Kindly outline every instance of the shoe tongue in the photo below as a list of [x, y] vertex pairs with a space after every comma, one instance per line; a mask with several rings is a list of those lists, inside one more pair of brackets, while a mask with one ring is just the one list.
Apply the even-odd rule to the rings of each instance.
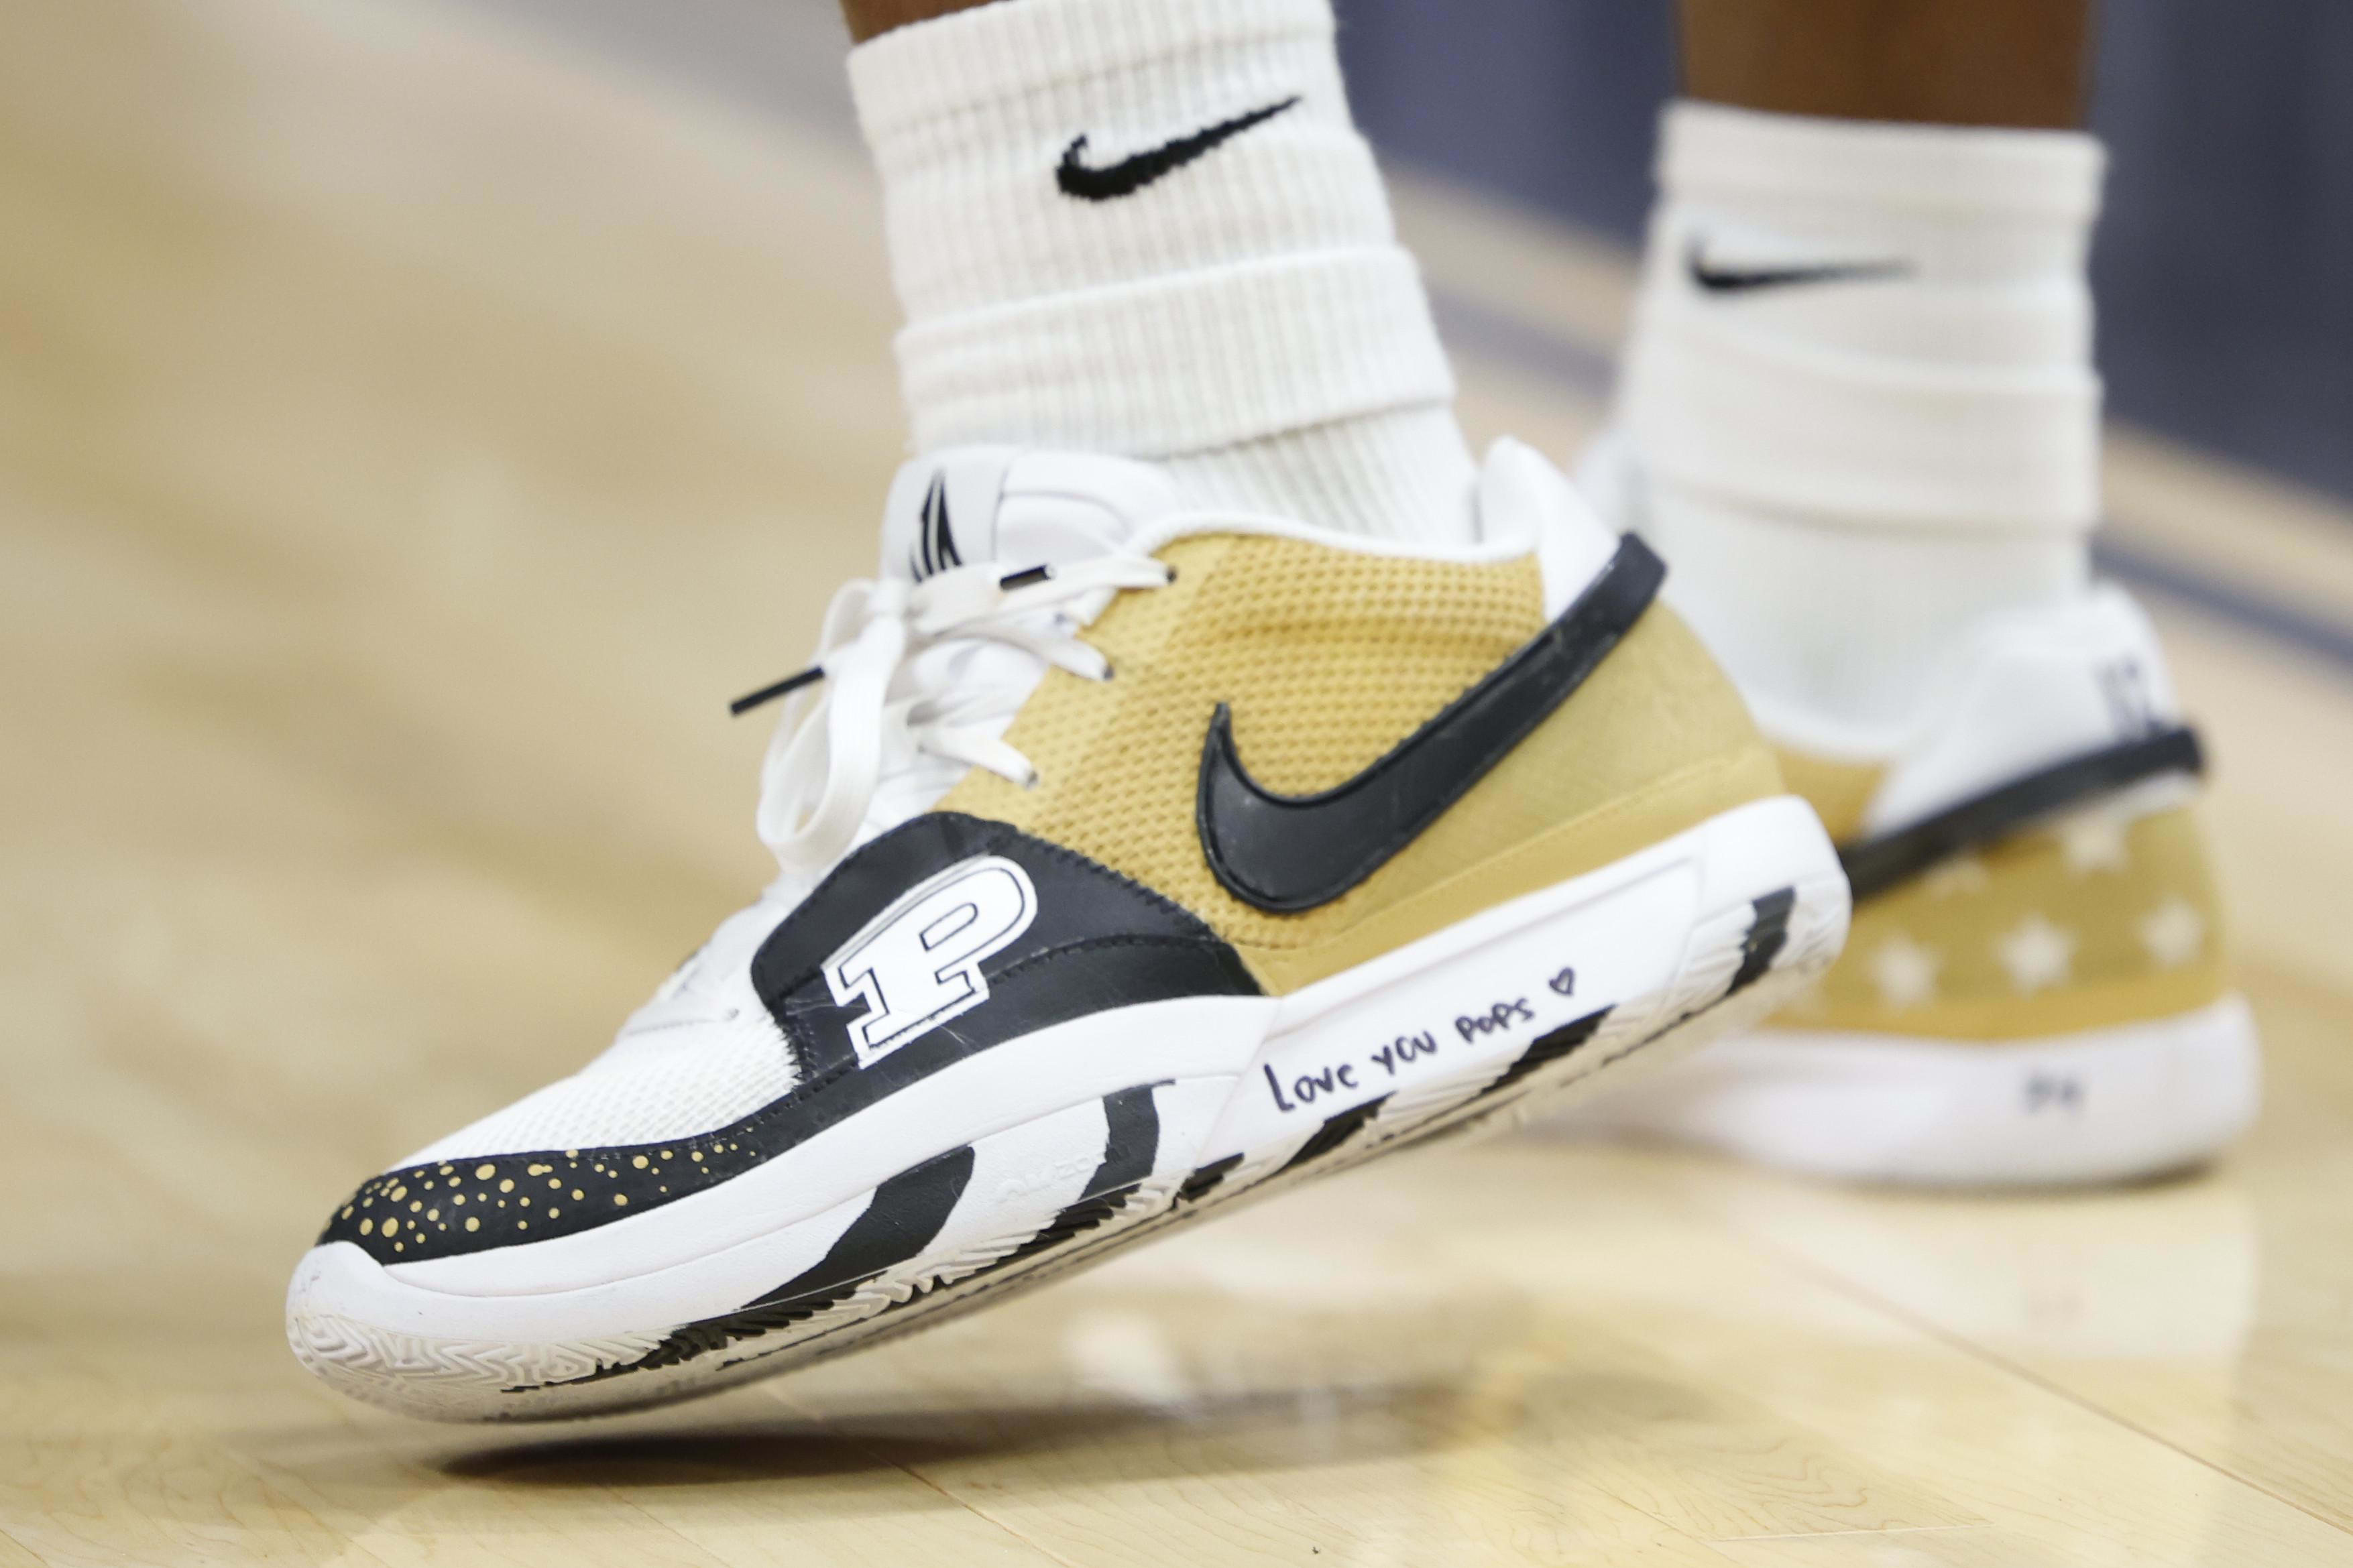
[[1177, 510], [1177, 497], [1161, 471], [1147, 464], [1115, 458], [1029, 451], [1001, 446], [952, 448], [914, 459], [902, 467], [890, 489], [881, 534], [881, 576], [918, 581], [954, 566], [990, 561], [1009, 572], [1095, 557], [1127, 547], [1154, 522]]

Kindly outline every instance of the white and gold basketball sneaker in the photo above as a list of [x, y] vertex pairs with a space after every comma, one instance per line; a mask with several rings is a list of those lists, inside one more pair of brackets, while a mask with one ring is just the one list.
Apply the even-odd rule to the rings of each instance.
[[1610, 434], [1588, 451], [1579, 474], [1604, 515], [1651, 540], [1678, 568], [1674, 596], [1745, 693], [1789, 774], [1841, 838], [1856, 900], [1853, 942], [1823, 984], [1762, 1030], [1595, 1114], [1805, 1171], [1935, 1184], [2052, 1184], [2147, 1175], [2203, 1159], [2246, 1125], [2256, 1098], [2257, 1058], [2246, 1010], [2231, 994], [2203, 844], [2189, 807], [2201, 765], [2150, 626], [2121, 591], [2091, 585], [2087, 540], [2099, 516], [2100, 383], [2091, 360], [2094, 305], [2085, 265], [2105, 159], [2081, 132], [1834, 120], [1683, 101], [1665, 114], [1655, 208]]
[[293, 1275], [287, 1325], [300, 1360], [348, 1394], [419, 1415], [459, 1420], [568, 1416], [668, 1401], [766, 1373], [925, 1322], [1240, 1200], [1553, 1097], [1774, 1008], [1830, 963], [1846, 927], [1846, 880], [1813, 809], [1790, 795], [1730, 684], [1656, 593], [1663, 568], [1640, 542], [1613, 537], [1532, 450], [1505, 443], [1482, 473], [1478, 543], [1451, 552], [1380, 543], [1273, 519], [1181, 510], [1155, 469], [1113, 459], [965, 449], [911, 464], [891, 493], [881, 577], [845, 588], [828, 616], [816, 668], [761, 695], [791, 695], [765, 773], [759, 821], [784, 874], [678, 972], [586, 1068], [388, 1167], [343, 1202]]
[[1900, 744], [1877, 756], [1835, 754], [1767, 718], [1788, 783], [1813, 803], [1838, 840], [1855, 899], [1852, 939], [1838, 963], [1766, 1027], [1728, 1040], [1598, 1103], [1585, 1113], [1610, 1126], [1699, 1142], [1776, 1165], [1848, 1177], [1956, 1184], [2050, 1184], [2120, 1180], [2159, 1173], [2211, 1157], [2247, 1127], [2258, 1102], [2259, 1055], [2249, 1011], [2232, 990], [2203, 835], [2192, 809], [2203, 761], [2195, 734], [2183, 724], [2152, 628], [2122, 590], [2102, 586], [2075, 605], [1994, 617], [1955, 658]]

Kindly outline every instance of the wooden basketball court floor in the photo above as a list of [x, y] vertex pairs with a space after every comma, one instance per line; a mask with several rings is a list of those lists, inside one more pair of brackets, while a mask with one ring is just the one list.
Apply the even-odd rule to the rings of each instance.
[[[761, 731], [723, 720], [724, 699], [799, 663], [831, 584], [859, 569], [899, 442], [874, 197], [854, 148], [426, 5], [379, 0], [31, 0], [10, 12], [0, 65], [0, 1568], [36, 1563], [1618, 1563], [1757, 1568], [2353, 1563], [2353, 840], [2342, 780], [2353, 750], [2353, 516], [2138, 437], [2117, 437], [2109, 557], [2156, 606], [2221, 764], [2211, 805], [2272, 1075], [2262, 1126], [2216, 1170], [2127, 1192], [2000, 1199], [1845, 1191], [1687, 1155], [1521, 1137], [1373, 1167], [913, 1341], [700, 1405], [596, 1427], [437, 1429], [344, 1404], [300, 1373], [280, 1339], [282, 1280], [332, 1199], [380, 1163], [574, 1066], [764, 873], [749, 819]], [[1626, 289], [1621, 258], [1410, 182], [1398, 198], [1462, 356], [1469, 421], [1568, 449], [1592, 426]]]

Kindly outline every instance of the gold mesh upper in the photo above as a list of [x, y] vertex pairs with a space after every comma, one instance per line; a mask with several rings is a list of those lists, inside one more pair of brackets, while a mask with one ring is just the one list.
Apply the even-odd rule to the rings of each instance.
[[1834, 842], [1844, 843], [1862, 835], [1865, 815], [1884, 779], [1887, 769], [1877, 763], [1832, 761], [1782, 749], [1776, 752], [1782, 773], [1790, 792], [1805, 797], [1813, 807]]
[[1672, 613], [1656, 605], [1577, 693], [1431, 827], [1357, 888], [1321, 909], [1286, 916], [1261, 911], [1229, 895], [1206, 865], [1194, 820], [1201, 748], [1217, 705], [1229, 704], [1238, 749], [1252, 776], [1281, 794], [1314, 793], [1353, 778], [1522, 647], [1546, 624], [1535, 559], [1473, 565], [1378, 555], [1289, 539], [1227, 534], [1180, 540], [1160, 553], [1178, 573], [1171, 587], [1122, 595], [1090, 631], [1116, 673], [1103, 684], [1050, 672], [1005, 737], [1038, 767], [1040, 783], [1028, 790], [976, 771], [940, 807], [994, 818], [1078, 850], [1186, 905], [1236, 947], [1271, 991], [1288, 990], [1503, 900], [1606, 862], [1743, 801], [1778, 792], [1778, 776], [1730, 689]]

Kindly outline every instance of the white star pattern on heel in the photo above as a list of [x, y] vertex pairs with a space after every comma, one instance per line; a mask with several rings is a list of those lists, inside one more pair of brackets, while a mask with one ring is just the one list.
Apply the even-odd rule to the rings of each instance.
[[2123, 872], [2129, 865], [2128, 831], [2131, 819], [2112, 810], [2095, 810], [2076, 815], [2055, 829], [2070, 876], [2084, 877], [2098, 871]]
[[1921, 1005], [1935, 999], [1941, 958], [1931, 949], [1899, 932], [1875, 948], [1871, 959], [1873, 977], [1887, 1007], [1900, 1009]]
[[1929, 869], [1923, 877], [1923, 884], [1931, 898], [1945, 899], [1982, 891], [1989, 885], [1990, 876], [1983, 861], [1974, 855], [1963, 854], [1952, 858]]
[[2164, 970], [2184, 966], [2198, 957], [2205, 943], [2206, 921], [2188, 901], [2177, 896], [2157, 907], [2140, 921], [2137, 933], [2153, 963]]
[[2006, 969], [2018, 994], [2024, 995], [2063, 984], [2070, 978], [2076, 938], [2038, 912], [2031, 914], [1996, 943], [1996, 955]]

